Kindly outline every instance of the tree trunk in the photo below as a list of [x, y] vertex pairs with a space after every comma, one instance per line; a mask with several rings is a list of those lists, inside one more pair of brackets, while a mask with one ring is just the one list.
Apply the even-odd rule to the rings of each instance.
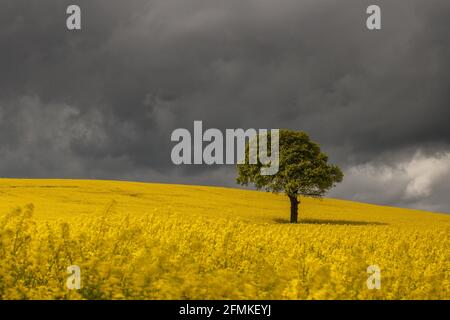
[[298, 221], [298, 206], [299, 202], [297, 198], [297, 196], [289, 196], [290, 201], [291, 205], [291, 210], [290, 223], [297, 223]]

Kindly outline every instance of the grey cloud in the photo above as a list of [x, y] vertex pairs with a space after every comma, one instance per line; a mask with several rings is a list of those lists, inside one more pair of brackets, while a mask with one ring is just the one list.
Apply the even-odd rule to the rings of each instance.
[[376, 162], [363, 164], [352, 167], [347, 170], [347, 174], [346, 181], [332, 192], [332, 195], [337, 197], [352, 194], [351, 199], [359, 201], [399, 205], [406, 207], [427, 209], [427, 210], [447, 212], [448, 208], [447, 204], [442, 202], [450, 190], [450, 186], [448, 182], [450, 178], [450, 151], [437, 153], [433, 155], [427, 154], [421, 151], [417, 151], [410, 159], [392, 163], [384, 163]]
[[[338, 195], [352, 199], [361, 186], [352, 176], [354, 168], [376, 164], [394, 167], [413, 158], [417, 150], [428, 150], [430, 155], [447, 150], [450, 144], [450, 128], [447, 123], [450, 116], [450, 43], [448, 39], [450, 4], [447, 0], [376, 1], [382, 8], [383, 30], [372, 33], [365, 28], [365, 9], [372, 1], [254, 0], [207, 1], [197, 0], [133, 0], [127, 1], [77, 0], [83, 11], [83, 31], [73, 32], [65, 31], [65, 9], [72, 1], [40, 1], [4, 0], [0, 6], [0, 149], [3, 156], [0, 160], [0, 175], [6, 176], [41, 177], [45, 176], [105, 178], [228, 185], [234, 185], [234, 169], [230, 167], [174, 167], [170, 161], [170, 133], [177, 127], [191, 128], [194, 120], [203, 120], [205, 126], [220, 128], [287, 128], [307, 131], [349, 175], [349, 181]], [[368, 182], [367, 199], [374, 202], [401, 205], [422, 205], [420, 201], [407, 202], [400, 196], [391, 199], [378, 192], [376, 181]], [[450, 210], [450, 203], [445, 195], [436, 190], [433, 200], [441, 210]]]

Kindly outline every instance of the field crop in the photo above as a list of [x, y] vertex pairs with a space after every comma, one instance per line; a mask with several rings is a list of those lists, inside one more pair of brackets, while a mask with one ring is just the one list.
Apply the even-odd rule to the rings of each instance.
[[[288, 224], [289, 202], [285, 196], [245, 190], [209, 187], [84, 180], [34, 180], [0, 179], [0, 299], [450, 299], [450, 252], [449, 247], [450, 215], [372, 205], [332, 199], [301, 199], [299, 225]], [[73, 265], [80, 266], [81, 289], [69, 290], [67, 286], [67, 268]], [[370, 264], [379, 266], [381, 274], [381, 288], [370, 290], [366, 284]]]

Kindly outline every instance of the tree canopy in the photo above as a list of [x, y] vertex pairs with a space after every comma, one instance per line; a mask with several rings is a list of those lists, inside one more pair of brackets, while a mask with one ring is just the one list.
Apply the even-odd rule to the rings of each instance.
[[[337, 183], [343, 181], [343, 174], [339, 167], [335, 165], [328, 164], [328, 157], [325, 153], [321, 152], [319, 145], [311, 140], [306, 133], [287, 130], [280, 130], [279, 135], [279, 168], [278, 173], [271, 175], [262, 175], [260, 170], [263, 165], [259, 161], [255, 164], [239, 164], [237, 182], [242, 185], [254, 184], [256, 188], [277, 193], [283, 192], [291, 199], [291, 222], [298, 222], [293, 220], [297, 220], [293, 215], [292, 209], [298, 210], [292, 206], [298, 206], [298, 195], [317, 197], [321, 197]], [[248, 157], [248, 146], [247, 151], [246, 157]]]

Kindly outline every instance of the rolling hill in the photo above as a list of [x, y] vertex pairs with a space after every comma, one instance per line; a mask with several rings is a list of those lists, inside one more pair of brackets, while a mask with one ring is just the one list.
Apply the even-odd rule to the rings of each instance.
[[[227, 188], [92, 180], [0, 179], [0, 299], [26, 298], [97, 299], [221, 299], [225, 298], [248, 299], [421, 299], [450, 298], [449, 238], [450, 215], [373, 205], [334, 199], [301, 199], [299, 225], [288, 224], [289, 202], [285, 196], [261, 192]], [[81, 290], [68, 290], [66, 268], [72, 265], [81, 266]], [[366, 283], [368, 278], [367, 267], [375, 264], [381, 272], [381, 289], [370, 290]]]

